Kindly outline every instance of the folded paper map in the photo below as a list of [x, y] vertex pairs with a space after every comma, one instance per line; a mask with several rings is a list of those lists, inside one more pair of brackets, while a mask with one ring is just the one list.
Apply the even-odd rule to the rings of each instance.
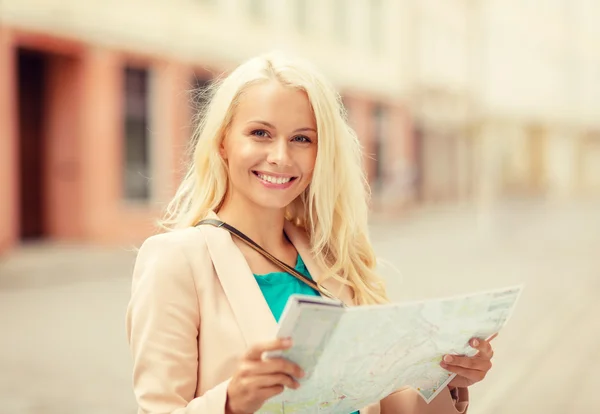
[[264, 414], [295, 413], [347, 414], [380, 400], [399, 388], [411, 387], [417, 390], [428, 404], [455, 376], [439, 366], [444, 354], [473, 355], [477, 352], [467, 344], [472, 337], [487, 338], [500, 331], [509, 318], [523, 288], [519, 286], [456, 297], [405, 303], [351, 307], [343, 307], [340, 303], [325, 298], [297, 295], [291, 297], [280, 320], [277, 337], [292, 337], [294, 346], [287, 351], [271, 353], [265, 357], [284, 357], [300, 365], [307, 375], [299, 381], [302, 386], [296, 390], [289, 389], [267, 401], [258, 412]]

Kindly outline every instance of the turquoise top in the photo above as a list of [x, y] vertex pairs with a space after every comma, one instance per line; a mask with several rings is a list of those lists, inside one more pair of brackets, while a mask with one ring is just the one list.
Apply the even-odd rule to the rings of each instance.
[[[301, 294], [314, 296], [318, 296], [319, 293], [287, 272], [274, 272], [262, 275], [254, 275], [256, 280], [271, 311], [278, 323], [289, 297], [294, 294]], [[295, 270], [307, 277], [312, 279], [299, 254], [296, 261]]]
[[[257, 282], [270, 309], [277, 322], [278, 322], [290, 296], [294, 294], [302, 294], [306, 295], [319, 296], [319, 293], [287, 272], [273, 272], [262, 275], [254, 275]], [[295, 270], [312, 280], [312, 278], [299, 254], [296, 261]], [[360, 414], [357, 411], [351, 414]]]

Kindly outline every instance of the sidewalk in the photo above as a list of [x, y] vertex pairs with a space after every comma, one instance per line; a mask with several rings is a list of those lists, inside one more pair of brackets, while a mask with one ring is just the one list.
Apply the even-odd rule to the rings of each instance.
[[[521, 283], [527, 285], [516, 311], [506, 328], [494, 342], [496, 353], [493, 370], [485, 381], [471, 388], [471, 414], [542, 414], [593, 413], [600, 405], [600, 376], [600, 329], [596, 320], [600, 310], [600, 204], [582, 203], [575, 205], [551, 206], [538, 203], [508, 203], [483, 216], [470, 207], [428, 208], [413, 212], [405, 219], [372, 221], [372, 237], [378, 254], [391, 263], [381, 269], [386, 276], [392, 297], [396, 300], [416, 299], [443, 296]], [[129, 294], [130, 276], [135, 253], [129, 249], [105, 249], [77, 246], [44, 245], [27, 247], [8, 258], [0, 259], [0, 412], [18, 414], [135, 414], [130, 379], [131, 364], [125, 340], [124, 315]]]

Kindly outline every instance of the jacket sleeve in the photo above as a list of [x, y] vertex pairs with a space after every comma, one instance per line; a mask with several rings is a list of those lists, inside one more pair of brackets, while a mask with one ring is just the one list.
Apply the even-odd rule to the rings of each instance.
[[408, 388], [403, 389], [391, 394], [380, 402], [380, 414], [466, 414], [468, 405], [468, 388], [458, 388], [458, 400], [453, 400], [447, 386], [434, 400], [427, 404], [415, 390]]
[[198, 303], [198, 295], [188, 260], [182, 250], [175, 244], [163, 239], [164, 235], [152, 237], [145, 241], [140, 250], [133, 271], [132, 291], [126, 315], [126, 326], [129, 344], [133, 359], [133, 387], [140, 414], [223, 414], [225, 409], [228, 381], [223, 382], [195, 399], [199, 370], [198, 339], [200, 332], [200, 313]]

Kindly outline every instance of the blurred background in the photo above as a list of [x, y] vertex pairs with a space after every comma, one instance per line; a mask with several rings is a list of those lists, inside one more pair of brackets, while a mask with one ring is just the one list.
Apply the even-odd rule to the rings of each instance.
[[364, 145], [364, 162], [372, 188], [372, 235], [393, 300], [424, 299], [522, 283], [527, 287], [510, 322], [495, 341], [495, 366], [485, 381], [472, 387], [470, 414], [591, 413], [600, 411], [600, 329], [596, 320], [600, 310], [600, 124], [600, 2], [596, 0], [103, 0], [0, 0], [0, 413], [25, 414], [135, 413], [136, 408], [131, 389], [131, 363], [125, 339], [124, 318], [136, 245], [155, 231], [154, 222], [181, 177], [194, 114], [191, 91], [257, 54], [278, 48], [313, 61], [339, 89], [351, 121]]

